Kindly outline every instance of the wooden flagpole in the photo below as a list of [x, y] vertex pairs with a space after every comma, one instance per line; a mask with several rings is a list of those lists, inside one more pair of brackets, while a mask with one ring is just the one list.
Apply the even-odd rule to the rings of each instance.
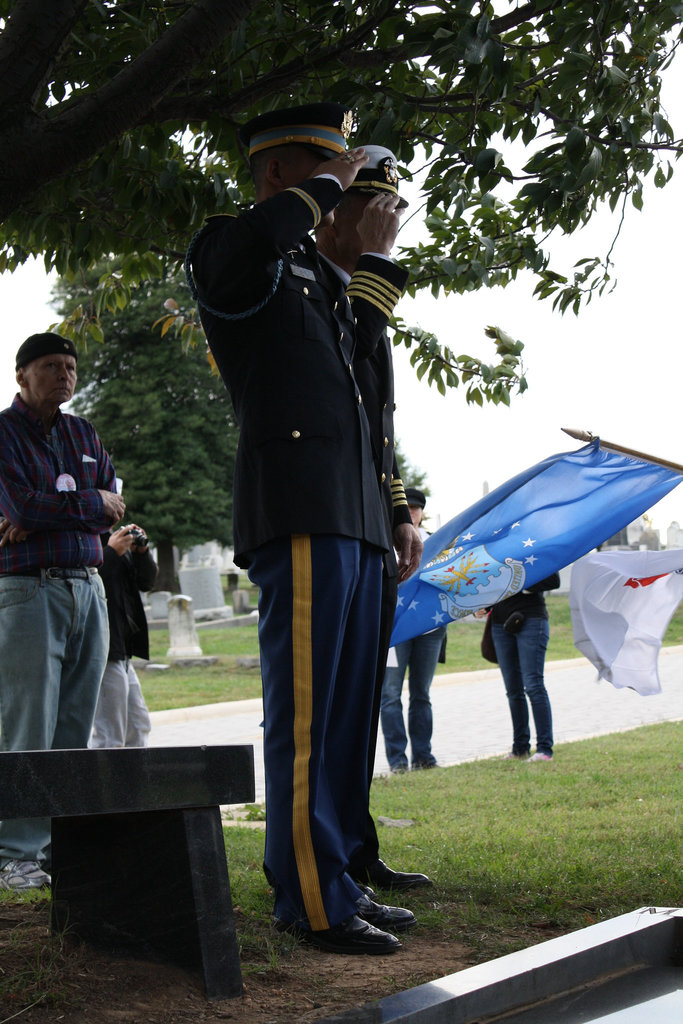
[[[678, 472], [683, 474], [683, 466], [672, 462], [612, 443], [599, 437], [601, 447], [619, 452]], [[597, 439], [591, 432], [562, 427], [562, 431], [574, 438], [588, 443]]]

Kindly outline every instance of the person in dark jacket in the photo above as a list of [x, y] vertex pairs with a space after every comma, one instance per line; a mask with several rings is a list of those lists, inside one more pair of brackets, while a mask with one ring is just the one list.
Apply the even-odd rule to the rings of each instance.
[[[409, 911], [376, 905], [347, 874], [350, 840], [365, 826], [368, 751], [380, 611], [382, 559], [388, 541], [367, 418], [354, 372], [354, 359], [374, 351], [407, 279], [407, 273], [384, 256], [395, 240], [399, 216], [383, 217], [347, 288], [320, 261], [309, 232], [331, 215], [366, 159], [362, 149], [346, 150], [352, 114], [334, 103], [270, 111], [244, 125], [238, 134], [249, 155], [256, 196], [255, 206], [236, 217], [213, 217], [190, 244], [187, 260], [209, 346], [232, 401], [240, 429], [233, 490], [235, 559], [259, 589], [259, 629], [264, 709], [264, 755], [267, 819], [264, 868], [274, 891], [274, 924], [330, 952], [390, 954], [402, 946], [391, 933], [415, 922]], [[395, 210], [395, 196], [385, 199]]]
[[[503, 677], [513, 725], [513, 746], [506, 758], [529, 759], [533, 761], [550, 761], [553, 757], [553, 740], [552, 715], [549, 697], [544, 682], [544, 661], [549, 638], [548, 614], [543, 592], [558, 588], [560, 584], [559, 573], [554, 574], [491, 607], [492, 636], [497, 658]], [[536, 733], [536, 753], [530, 757], [530, 735], [527, 699], [531, 707]]]
[[[369, 423], [374, 457], [384, 505], [387, 546], [383, 562], [381, 619], [368, 759], [368, 788], [373, 781], [383, 679], [396, 605], [398, 583], [409, 577], [418, 567], [423, 544], [413, 525], [395, 452], [394, 433], [394, 380], [391, 342], [385, 331], [372, 354], [356, 363], [355, 372]], [[395, 155], [383, 146], [364, 146], [368, 162], [358, 173], [335, 211], [333, 222], [321, 227], [316, 233], [317, 248], [347, 286], [364, 249], [364, 213], [375, 197], [398, 195], [398, 171]], [[364, 833], [350, 856], [349, 873], [358, 883], [387, 889], [402, 890], [429, 884], [430, 880], [424, 873], [398, 871], [388, 866], [380, 857], [377, 830], [368, 806]], [[381, 207], [376, 201], [372, 212], [381, 216]], [[405, 200], [399, 199], [398, 210], [407, 207]]]
[[149, 550], [146, 535], [133, 523], [111, 533], [104, 549], [104, 560], [100, 571], [106, 592], [110, 634], [109, 654], [101, 684], [90, 743], [90, 748], [147, 746], [151, 723], [138, 678], [131, 660], [133, 656], [149, 659], [148, 629], [140, 592], [151, 590], [157, 575], [157, 566]]

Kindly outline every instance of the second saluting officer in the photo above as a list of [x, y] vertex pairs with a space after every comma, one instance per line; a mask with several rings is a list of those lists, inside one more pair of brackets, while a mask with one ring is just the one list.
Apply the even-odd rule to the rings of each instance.
[[343, 953], [388, 953], [402, 945], [393, 934], [415, 923], [410, 911], [375, 904], [346, 872], [350, 855], [365, 825], [368, 787], [366, 757], [369, 738], [379, 622], [383, 553], [388, 546], [368, 424], [352, 361], [374, 351], [407, 279], [407, 273], [381, 255], [389, 254], [398, 227], [388, 217], [379, 218], [351, 281], [353, 308], [339, 279], [321, 264], [309, 233], [330, 215], [366, 160], [363, 150], [346, 151], [351, 114], [338, 104], [323, 103], [271, 112], [249, 122], [239, 133], [249, 153], [257, 203], [240, 217], [213, 217], [191, 244], [188, 256], [209, 346], [231, 397], [241, 431], [234, 480], [234, 558], [259, 588], [259, 635], [263, 683], [267, 826], [264, 870], [274, 889], [276, 925], [294, 931], [325, 950]]

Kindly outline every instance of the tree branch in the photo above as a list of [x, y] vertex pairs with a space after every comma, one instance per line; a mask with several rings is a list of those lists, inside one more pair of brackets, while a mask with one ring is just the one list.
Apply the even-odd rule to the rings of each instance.
[[221, 95], [215, 79], [203, 83], [190, 78], [178, 84], [178, 93], [161, 99], [155, 106], [152, 115], [147, 121], [157, 123], [178, 119], [191, 123], [200, 122], [215, 114], [226, 117], [245, 110], [259, 100], [283, 91], [306, 76], [338, 61], [348, 68], [362, 68], [368, 65], [374, 66], [378, 60], [385, 60], [387, 64], [404, 59], [403, 50], [398, 47], [393, 50], [367, 52], [360, 48], [394, 8], [394, 0], [388, 0], [383, 8], [349, 34], [344, 36], [332, 47], [321, 46], [316, 49], [309, 48], [285, 64], [272, 67], [270, 71], [238, 91]]
[[494, 19], [490, 22], [490, 26], [492, 33], [499, 34], [508, 30], [514, 28], [535, 16], [543, 12], [550, 12], [556, 7], [564, 6], [558, 1], [541, 3], [531, 0], [532, 1], [523, 6], [506, 14]]
[[196, 0], [160, 38], [92, 96], [87, 96], [58, 118], [61, 131], [71, 132], [92, 131], [94, 116], [103, 133], [93, 149], [99, 149], [104, 142], [111, 141], [123, 131], [136, 125], [158, 101], [226, 38], [257, 4], [260, 0]]
[[5, 120], [16, 113], [16, 108], [30, 105], [36, 93], [44, 83], [53, 65], [81, 12], [87, 6], [88, 0], [52, 0], [46, 5], [43, 0], [25, 0], [16, 4], [0, 37], [0, 119]]
[[[257, 4], [259, 0], [197, 0], [158, 40], [94, 94], [69, 103], [63, 112], [44, 119], [36, 115], [26, 118], [20, 126], [12, 131], [6, 130], [16, 156], [12, 164], [0, 164], [0, 219], [5, 217], [27, 196], [35, 192], [36, 188], [56, 179], [97, 153], [127, 130], [137, 125], [165, 93], [185, 77], [194, 66], [206, 58]], [[31, 0], [32, 6], [41, 0]]]

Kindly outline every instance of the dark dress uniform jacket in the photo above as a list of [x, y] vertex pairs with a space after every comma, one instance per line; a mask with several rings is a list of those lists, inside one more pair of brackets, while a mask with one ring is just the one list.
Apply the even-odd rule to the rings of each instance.
[[400, 524], [412, 522], [395, 454], [393, 417], [395, 409], [393, 367], [391, 345], [388, 335], [384, 332], [377, 346], [370, 356], [356, 363], [356, 378], [360, 388], [369, 422], [374, 457], [380, 484], [387, 537], [389, 548], [384, 557], [384, 573], [393, 578], [399, 574], [392, 541], [394, 529]]
[[234, 540], [236, 564], [247, 567], [250, 551], [275, 538], [293, 534], [337, 534], [363, 540], [384, 550], [388, 545], [367, 419], [353, 369], [353, 360], [373, 352], [408, 276], [395, 264], [374, 256], [363, 256], [349, 286], [353, 309], [336, 274], [322, 265], [307, 234], [339, 200], [343, 192], [333, 179], [314, 178], [265, 200], [237, 218], [213, 217], [192, 244], [190, 253], [202, 319], [213, 356], [230, 394], [241, 431], [234, 480]]

